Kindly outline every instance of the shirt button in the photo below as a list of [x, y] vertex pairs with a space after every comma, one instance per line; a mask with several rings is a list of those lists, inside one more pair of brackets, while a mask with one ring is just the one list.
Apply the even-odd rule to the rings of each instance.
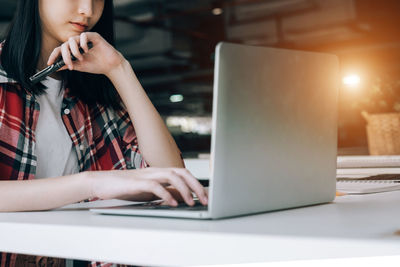
[[79, 147], [80, 150], [84, 150], [84, 145], [82, 143]]
[[70, 109], [66, 108], [65, 110], [64, 108], [64, 114], [68, 115], [69, 113], [70, 115]]

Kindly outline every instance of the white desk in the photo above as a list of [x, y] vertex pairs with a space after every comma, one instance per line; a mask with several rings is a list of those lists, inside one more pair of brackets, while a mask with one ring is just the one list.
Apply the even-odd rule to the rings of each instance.
[[175, 265], [242, 263], [292, 260], [394, 255], [400, 255], [400, 191], [373, 195], [338, 197], [334, 203], [215, 221], [200, 221], [196, 220], [96, 215], [84, 210], [12, 213], [0, 213], [0, 251], [90, 260], [94, 259], [104, 261], [129, 264], [161, 266]]

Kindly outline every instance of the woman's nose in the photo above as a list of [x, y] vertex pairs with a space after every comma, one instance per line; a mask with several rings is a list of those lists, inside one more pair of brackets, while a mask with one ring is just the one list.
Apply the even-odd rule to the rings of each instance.
[[79, 4], [78, 9], [79, 14], [85, 15], [85, 16], [89, 17], [93, 15], [93, 0], [79, 0]]

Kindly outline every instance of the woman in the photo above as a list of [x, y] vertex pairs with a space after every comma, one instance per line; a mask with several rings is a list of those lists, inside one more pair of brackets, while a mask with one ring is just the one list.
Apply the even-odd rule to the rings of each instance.
[[[15, 17], [1, 50], [0, 105], [0, 211], [23, 211], [46, 210], [85, 200], [106, 199], [114, 198], [141, 201], [161, 199], [168, 205], [176, 206], [178, 201], [184, 201], [189, 205], [193, 205], [192, 191], [196, 194], [203, 205], [207, 205], [207, 192], [190, 172], [185, 169], [179, 150], [156, 110], [145, 93], [128, 61], [113, 46], [113, 13], [111, 0], [20, 0]], [[56, 61], [61, 57], [67, 65], [37, 85], [29, 83], [29, 77]], [[15, 258], [3, 253], [2, 263], [15, 264]], [[88, 42], [92, 42], [94, 48], [88, 49]], [[85, 54], [79, 54], [79, 46], [84, 50]], [[77, 57], [76, 61], [71, 61], [71, 54]]]

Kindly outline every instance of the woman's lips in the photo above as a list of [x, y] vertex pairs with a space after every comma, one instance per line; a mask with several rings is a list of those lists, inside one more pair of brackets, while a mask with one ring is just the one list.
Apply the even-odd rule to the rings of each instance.
[[88, 28], [86, 27], [88, 26], [84, 25], [78, 23], [70, 22], [76, 30], [83, 32], [84, 31]]

